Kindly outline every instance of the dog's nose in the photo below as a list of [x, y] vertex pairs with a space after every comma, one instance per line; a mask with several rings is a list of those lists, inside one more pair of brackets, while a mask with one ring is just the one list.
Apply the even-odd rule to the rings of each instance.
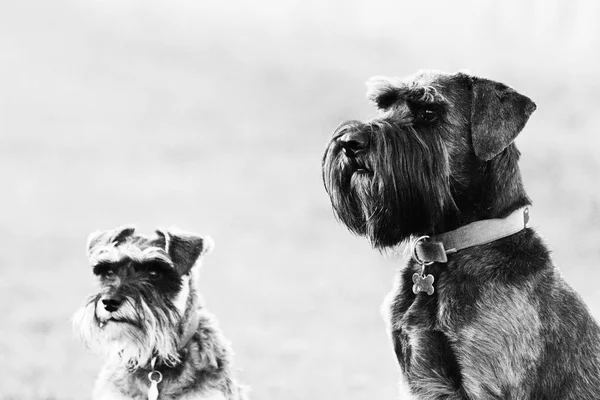
[[359, 130], [354, 130], [344, 134], [338, 139], [342, 147], [345, 154], [349, 157], [354, 157], [358, 154], [368, 148], [369, 142], [369, 138], [366, 134]]
[[117, 311], [124, 300], [124, 297], [120, 296], [111, 296], [101, 300], [104, 306], [105, 310], [109, 312], [113, 312]]

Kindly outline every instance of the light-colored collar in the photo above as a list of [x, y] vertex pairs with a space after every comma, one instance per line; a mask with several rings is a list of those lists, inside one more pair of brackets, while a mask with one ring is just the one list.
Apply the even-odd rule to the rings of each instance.
[[470, 247], [486, 244], [502, 238], [510, 236], [526, 228], [529, 220], [529, 214], [530, 206], [526, 206], [515, 211], [504, 218], [482, 220], [471, 223], [454, 230], [431, 237], [423, 236], [416, 239], [412, 242], [411, 251], [411, 257], [420, 264], [430, 264], [434, 262], [446, 263], [448, 255]]

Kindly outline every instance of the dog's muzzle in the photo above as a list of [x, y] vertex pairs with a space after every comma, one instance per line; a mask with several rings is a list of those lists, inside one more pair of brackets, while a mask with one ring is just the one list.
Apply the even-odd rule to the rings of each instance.
[[100, 300], [105, 310], [110, 313], [117, 311], [122, 304], [125, 299], [125, 297], [124, 296], [116, 295], [103, 295], [101, 299]]
[[116, 294], [104, 294], [96, 301], [95, 310], [96, 318], [101, 328], [105, 326], [109, 321], [122, 322], [128, 322], [132, 320], [130, 319], [136, 315], [131, 305], [131, 301], [124, 296]]
[[355, 129], [350, 131], [343, 134], [337, 139], [344, 152], [345, 155], [350, 158], [355, 158], [366, 150], [369, 146], [369, 137], [366, 133], [359, 129]]
[[335, 132], [332, 142], [335, 154], [343, 166], [344, 174], [349, 174], [348, 177], [355, 175], [359, 176], [366, 175], [371, 175], [372, 171], [371, 163], [369, 160], [369, 151], [372, 144], [371, 141], [372, 129], [367, 125], [358, 121], [348, 121], [338, 127]]

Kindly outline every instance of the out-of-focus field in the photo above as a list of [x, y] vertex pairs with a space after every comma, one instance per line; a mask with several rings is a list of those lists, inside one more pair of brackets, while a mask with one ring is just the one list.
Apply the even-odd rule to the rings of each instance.
[[395, 399], [398, 372], [379, 309], [401, 259], [381, 256], [334, 221], [320, 178], [320, 156], [331, 131], [344, 119], [365, 118], [374, 113], [364, 98], [364, 80], [373, 75], [406, 75], [422, 68], [465, 70], [507, 82], [535, 100], [539, 107], [519, 139], [524, 179], [535, 204], [532, 220], [546, 239], [567, 280], [580, 292], [596, 316], [600, 316], [600, 61], [599, 7], [595, 1], [577, 1], [561, 6], [558, 1], [504, 2], [427, 2], [403, 4], [302, 1], [297, 2], [72, 0], [2, 2], [0, 17], [0, 399], [87, 399], [100, 362], [72, 338], [69, 317], [94, 288], [84, 249], [88, 232], [134, 222], [142, 230], [171, 225], [212, 235], [218, 245], [203, 265], [202, 284], [209, 309], [216, 313], [237, 354], [240, 380], [253, 386], [253, 399]]

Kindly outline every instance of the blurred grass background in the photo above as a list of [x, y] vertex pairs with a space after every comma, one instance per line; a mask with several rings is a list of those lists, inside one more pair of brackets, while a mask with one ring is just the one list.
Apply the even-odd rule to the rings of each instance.
[[395, 399], [398, 371], [378, 309], [402, 260], [378, 254], [335, 222], [320, 177], [320, 156], [332, 130], [341, 120], [368, 117], [374, 112], [364, 98], [364, 80], [373, 75], [404, 76], [426, 67], [452, 71], [463, 69], [508, 83], [535, 100], [539, 107], [519, 139], [525, 183], [534, 202], [533, 221], [549, 244], [566, 278], [581, 294], [597, 317], [600, 313], [600, 107], [599, 2], [590, 1], [440, 1], [410, 2], [232, 1], [26, 0], [0, 3], [0, 243], [0, 399], [87, 399], [101, 361], [73, 339], [69, 318], [94, 287], [84, 250], [87, 233], [132, 222], [147, 233], [156, 226], [174, 226], [214, 236], [217, 247], [204, 263], [202, 286], [209, 308], [216, 313], [236, 351], [241, 380], [253, 386], [253, 399]]

